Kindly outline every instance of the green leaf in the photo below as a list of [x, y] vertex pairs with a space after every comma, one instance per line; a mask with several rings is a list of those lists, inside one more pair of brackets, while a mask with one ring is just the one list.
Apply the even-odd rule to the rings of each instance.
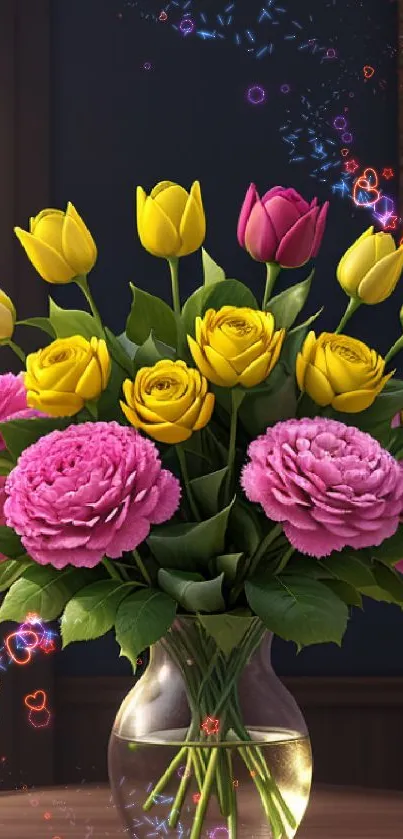
[[261, 541], [263, 536], [258, 516], [255, 507], [237, 497], [230, 515], [228, 531], [231, 543], [242, 551], [252, 555], [257, 549]]
[[122, 424], [128, 423], [122, 412], [120, 406], [120, 400], [124, 401], [122, 388], [123, 382], [127, 377], [127, 373], [122, 368], [113, 358], [112, 360], [111, 373], [107, 389], [102, 392], [96, 404], [99, 420], [109, 422], [114, 420]]
[[141, 345], [137, 351], [134, 362], [135, 368], [135, 372], [144, 367], [152, 367], [157, 362], [164, 359], [169, 359], [174, 360], [176, 355], [174, 348], [156, 339], [152, 331], [146, 341]]
[[46, 333], [54, 340], [57, 336], [54, 328], [49, 318], [43, 317], [34, 317], [30, 318], [16, 322], [16, 325], [21, 325], [34, 327], [39, 329]]
[[[251, 437], [255, 437], [265, 432], [267, 427], [273, 425], [279, 421], [295, 417], [297, 401], [297, 390], [294, 376], [288, 375], [278, 367], [278, 378], [279, 384], [278, 389], [270, 388], [246, 395], [239, 411], [239, 417], [240, 421]], [[271, 377], [277, 371], [276, 367], [267, 381], [269, 387]]]
[[190, 612], [204, 612], [211, 613], [225, 610], [225, 603], [222, 592], [224, 573], [211, 580], [205, 580], [200, 574], [188, 571], [176, 570], [161, 568], [158, 572], [158, 582], [160, 587], [173, 598], [186, 610]]
[[266, 577], [262, 575], [245, 581], [245, 590], [248, 603], [252, 610], [262, 621], [267, 628], [284, 639], [295, 641], [299, 650], [304, 646], [320, 643], [333, 642], [340, 646], [348, 619], [348, 608], [323, 582], [302, 576], [285, 575], [281, 577]]
[[[9, 458], [10, 457], [4, 456], [0, 456], [0, 475], [3, 476], [7, 476], [14, 467], [15, 465], [14, 461]], [[6, 454], [7, 456], [7, 451]]]
[[217, 557], [212, 561], [216, 570], [216, 573], [223, 573], [226, 579], [231, 582], [235, 580], [237, 573], [239, 563], [244, 557], [244, 553], [223, 554]]
[[81, 589], [68, 601], [61, 620], [61, 628], [63, 644], [63, 648], [75, 641], [83, 641], [92, 640], [105, 634], [114, 626], [117, 610], [124, 597], [128, 595], [133, 584], [110, 579], [97, 581]]
[[352, 586], [344, 581], [335, 579], [329, 580], [328, 579], [323, 583], [348, 606], [356, 606], [362, 609], [362, 598], [359, 592]]
[[295, 376], [295, 366], [297, 354], [301, 349], [309, 330], [310, 325], [319, 317], [323, 310], [323, 307], [304, 322], [291, 330], [287, 333], [280, 356], [280, 362], [284, 363], [289, 373]]
[[116, 639], [121, 648], [121, 655], [126, 656], [132, 664], [135, 673], [137, 658], [141, 652], [164, 636], [175, 619], [177, 604], [168, 594], [155, 589], [144, 589], [128, 596], [120, 605], [117, 612], [115, 624], [116, 634]]
[[240, 644], [246, 633], [250, 629], [252, 622], [256, 619], [252, 616], [246, 616], [238, 610], [220, 615], [198, 615], [198, 621], [209, 635], [214, 639], [219, 649], [228, 657], [231, 652]]
[[[379, 563], [375, 563], [372, 570], [377, 585], [392, 598], [392, 602], [396, 603], [403, 607], [403, 576], [398, 572]], [[367, 594], [365, 590], [362, 593]]]
[[177, 346], [177, 328], [175, 315], [173, 311], [162, 299], [136, 287], [130, 282], [133, 298], [133, 303], [126, 324], [126, 336], [138, 346], [144, 343], [152, 331], [157, 339], [173, 347]]
[[266, 307], [267, 311], [272, 312], [275, 320], [276, 329], [283, 328], [289, 329], [304, 306], [310, 291], [311, 285], [315, 270], [313, 269], [308, 278], [303, 281], [296, 284], [270, 299]]
[[132, 357], [128, 355], [119, 337], [115, 336], [108, 327], [105, 327], [106, 342], [110, 355], [121, 368], [127, 373], [130, 378], [133, 378], [134, 372], [134, 367]]
[[347, 550], [347, 552], [335, 553], [324, 559], [317, 561], [320, 567], [331, 573], [332, 576], [352, 586], [359, 591], [362, 591], [365, 587], [373, 585], [375, 582], [371, 567], [364, 561]]
[[220, 510], [220, 498], [225, 479], [229, 469], [226, 467], [217, 471], [203, 475], [190, 481], [191, 488], [197, 503], [200, 507], [204, 515], [212, 516]]
[[9, 420], [0, 423], [0, 431], [5, 441], [7, 449], [15, 461], [16, 461], [24, 449], [36, 442], [41, 437], [57, 429], [63, 430], [73, 423], [72, 417], [54, 418], [39, 418]]
[[138, 345], [131, 341], [128, 337], [125, 331], [116, 337], [119, 343], [120, 343], [124, 350], [127, 356], [133, 361], [137, 351]]
[[372, 406], [364, 411], [357, 413], [353, 415], [329, 410], [329, 415], [348, 425], [354, 425], [363, 430], [368, 432], [377, 439], [384, 444], [385, 437], [388, 446], [393, 437], [394, 429], [391, 429], [390, 424], [395, 414], [403, 409], [403, 382], [399, 380], [390, 380], [386, 385], [382, 392], [376, 398]]
[[387, 447], [389, 451], [395, 459], [399, 461], [403, 459], [403, 426], [391, 429], [391, 436]]
[[5, 526], [0, 526], [0, 552], [11, 559], [15, 559], [23, 555], [25, 551], [19, 536], [12, 528]]
[[85, 569], [79, 569], [68, 567], [62, 570], [57, 570], [48, 566], [40, 566], [36, 565], [27, 569], [22, 577], [13, 583], [0, 608], [0, 621], [10, 621], [23, 622], [28, 612], [33, 612], [41, 616], [43, 620], [48, 621], [53, 620], [61, 614], [68, 600], [82, 587], [86, 584], [90, 575]]
[[180, 569], [184, 567], [194, 570], [197, 564], [205, 565], [213, 556], [223, 553], [225, 545], [225, 536], [232, 503], [214, 516], [204, 521], [194, 523], [161, 525], [153, 529], [147, 540], [147, 544], [159, 563], [166, 567]]
[[202, 248], [202, 260], [203, 266], [204, 286], [209, 286], [215, 283], [225, 281], [225, 272], [212, 258], [204, 248]]
[[368, 548], [371, 558], [388, 565], [392, 565], [397, 562], [403, 559], [403, 524], [400, 524], [394, 535], [384, 540], [381, 545], [374, 547]]
[[8, 559], [7, 561], [3, 561], [0, 565], [0, 593], [10, 588], [15, 581], [18, 580], [28, 567], [33, 565], [33, 561], [26, 554], [17, 559]]
[[92, 315], [82, 310], [69, 310], [59, 307], [49, 295], [49, 319], [57, 338], [63, 338], [72, 336], [77, 334], [89, 339], [94, 336], [100, 338], [104, 338], [104, 334], [102, 329]]

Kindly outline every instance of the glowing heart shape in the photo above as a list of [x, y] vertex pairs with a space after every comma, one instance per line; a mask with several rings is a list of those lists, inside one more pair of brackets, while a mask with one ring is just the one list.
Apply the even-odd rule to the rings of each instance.
[[[354, 203], [358, 206], [375, 206], [380, 198], [380, 192], [376, 188], [378, 185], [378, 176], [376, 171], [369, 167], [363, 171], [365, 172], [355, 181], [353, 188], [353, 197]], [[364, 199], [358, 194], [364, 192], [369, 196]]]
[[[37, 646], [38, 640], [37, 634], [32, 630], [25, 630], [23, 631], [19, 631], [9, 634], [5, 640], [5, 647], [10, 658], [18, 665], [24, 665], [29, 663], [32, 658], [32, 650]], [[23, 642], [24, 646], [22, 650], [17, 641]]]
[[33, 728], [44, 728], [48, 726], [51, 719], [51, 714], [47, 708], [43, 708], [40, 712], [36, 711], [30, 710], [28, 715], [28, 719]]
[[364, 76], [365, 79], [369, 79], [373, 76], [375, 71], [373, 67], [369, 65], [365, 65], [363, 68], [363, 72]]
[[38, 712], [46, 709], [47, 697], [45, 691], [41, 690], [36, 690], [33, 694], [29, 694], [25, 697], [24, 702], [26, 706], [32, 711]]

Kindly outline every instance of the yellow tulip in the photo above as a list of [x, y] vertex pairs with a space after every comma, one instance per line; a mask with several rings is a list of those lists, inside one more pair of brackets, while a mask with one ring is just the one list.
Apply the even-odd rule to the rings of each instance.
[[16, 234], [33, 266], [44, 280], [53, 284], [66, 284], [76, 277], [88, 274], [95, 264], [97, 257], [97, 248], [90, 232], [72, 204], [69, 201], [66, 212], [55, 209], [46, 209], [42, 211], [34, 218], [30, 218], [30, 232], [25, 231], [18, 227], [13, 228]]
[[123, 413], [134, 427], [140, 429], [159, 442], [177, 444], [189, 439], [193, 432], [201, 429], [209, 422], [214, 408], [215, 397], [208, 389], [208, 382], [197, 370], [190, 368], [182, 361], [161, 360], [152, 367], [144, 367], [137, 372], [134, 382], [127, 379], [123, 384], [123, 390], [126, 403], [120, 402]]
[[0, 289], [0, 340], [6, 339], [10, 339], [13, 335], [16, 318], [16, 310], [11, 300], [5, 292]]
[[285, 335], [285, 329], [275, 330], [274, 316], [269, 312], [257, 311], [247, 307], [223, 306], [220, 310], [208, 309], [203, 318], [197, 316], [195, 340], [188, 334], [187, 338], [191, 354], [200, 372], [215, 385], [226, 387], [241, 385], [246, 388], [253, 387], [266, 379], [278, 360]]
[[337, 270], [337, 279], [344, 291], [351, 297], [356, 298], [366, 304], [374, 304], [382, 302], [391, 295], [400, 277], [403, 267], [403, 246], [396, 248], [395, 241], [391, 235], [382, 231], [375, 233], [372, 225], [354, 243], [346, 252], [340, 261]]
[[331, 333], [322, 333], [317, 339], [314, 331], [310, 331], [296, 360], [296, 376], [298, 385], [301, 391], [305, 391], [319, 406], [331, 406], [339, 412], [358, 413], [370, 407], [393, 373], [384, 376], [385, 360], [376, 352], [361, 341], [346, 335]]
[[181, 186], [169, 181], [164, 181], [157, 184], [148, 197], [142, 187], [137, 187], [137, 227], [140, 240], [144, 248], [154, 256], [168, 259], [184, 256], [192, 253], [199, 249], [204, 240], [206, 232], [206, 224], [199, 182], [194, 182], [189, 193]]
[[97, 399], [107, 386], [111, 370], [111, 360], [104, 340], [93, 337], [89, 341], [80, 335], [57, 339], [43, 349], [29, 355], [26, 360], [26, 372], [24, 376], [28, 406], [54, 417], [73, 416], [83, 408], [86, 401]]

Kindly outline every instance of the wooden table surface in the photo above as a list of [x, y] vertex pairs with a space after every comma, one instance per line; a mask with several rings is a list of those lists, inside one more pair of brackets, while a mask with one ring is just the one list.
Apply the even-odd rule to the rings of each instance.
[[[117, 814], [112, 803], [109, 789], [105, 786], [83, 785], [79, 787], [57, 787], [45, 789], [33, 789], [0, 793], [0, 839], [107, 839], [129, 839], [120, 824]], [[297, 839], [403, 839], [403, 792], [378, 791], [352, 788], [317, 786], [313, 791], [309, 807]]]

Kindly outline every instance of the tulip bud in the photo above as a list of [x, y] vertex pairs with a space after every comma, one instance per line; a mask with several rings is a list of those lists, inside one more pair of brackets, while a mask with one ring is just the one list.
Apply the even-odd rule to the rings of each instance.
[[156, 185], [148, 197], [142, 187], [137, 187], [137, 224], [139, 237], [143, 247], [153, 255], [163, 258], [170, 259], [188, 255], [198, 250], [204, 241], [206, 230], [206, 224], [199, 182], [195, 180], [189, 193], [181, 186], [169, 181], [165, 181]]
[[12, 337], [14, 331], [14, 327], [16, 319], [16, 310], [11, 300], [5, 292], [0, 289], [0, 340], [9, 339]]
[[337, 279], [346, 294], [370, 305], [382, 302], [392, 294], [399, 279], [403, 268], [403, 246], [397, 248], [391, 235], [382, 231], [375, 233], [372, 225], [358, 238], [342, 257], [337, 268]]
[[92, 270], [97, 258], [97, 248], [90, 232], [73, 205], [69, 201], [66, 212], [54, 209], [46, 209], [42, 211], [34, 218], [30, 218], [30, 232], [25, 231], [18, 227], [13, 228], [16, 234], [33, 266], [44, 280], [53, 284], [64, 284], [73, 280], [78, 276], [86, 275]]

